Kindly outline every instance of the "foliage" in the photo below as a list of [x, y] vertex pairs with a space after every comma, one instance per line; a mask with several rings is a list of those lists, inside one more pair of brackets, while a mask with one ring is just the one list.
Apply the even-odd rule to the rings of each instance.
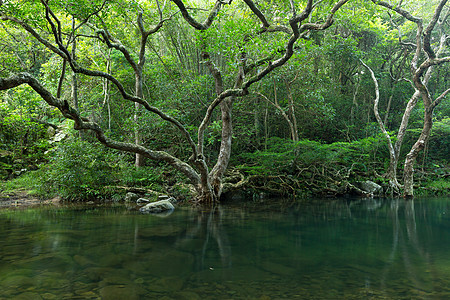
[[[239, 156], [241, 164], [235, 167], [252, 177], [272, 178], [271, 183], [273, 191], [278, 189], [283, 193], [296, 193], [301, 192], [320, 193], [326, 190], [332, 190], [337, 191], [344, 182], [354, 182], [364, 180], [364, 178], [376, 179], [379, 174], [383, 173], [385, 164], [388, 160], [385, 149], [387, 144], [382, 134], [353, 142], [339, 142], [327, 144], [309, 140], [301, 140], [296, 143], [278, 138], [271, 138], [267, 150], [250, 153], [244, 153]], [[259, 181], [259, 188], [263, 188], [270, 180]], [[285, 186], [286, 182], [290, 182], [288, 190]], [[274, 184], [274, 178], [278, 183]]]
[[[389, 160], [386, 144], [373, 117], [373, 83], [361, 67], [360, 58], [373, 68], [380, 83], [380, 112], [389, 131], [400, 124], [406, 104], [414, 90], [405, 79], [413, 53], [398, 43], [399, 31], [405, 41], [413, 40], [415, 33], [413, 24], [404, 21], [366, 0], [347, 3], [335, 17], [333, 27], [326, 31], [304, 33], [309, 38], [296, 42], [294, 55], [288, 63], [250, 88], [250, 95], [236, 99], [233, 105], [233, 143], [231, 164], [248, 175], [264, 177], [287, 176], [306, 182], [320, 178], [326, 186], [330, 176], [337, 181], [384, 174]], [[79, 1], [65, 0], [48, 3], [61, 21], [63, 44], [76, 51], [75, 59], [80, 66], [87, 69], [108, 72], [120, 81], [126, 91], [133, 91], [135, 87], [134, 71], [128, 60], [138, 61], [140, 38], [135, 16], [142, 10], [145, 29], [153, 28], [159, 21], [158, 5], [164, 6], [162, 16], [165, 20], [162, 28], [150, 37], [146, 44], [143, 97], [148, 103], [181, 122], [194, 139], [208, 106], [215, 97], [214, 79], [202, 58], [202, 51], [208, 51], [212, 61], [223, 74], [224, 88], [231, 87], [241, 62], [240, 55], [245, 52], [247, 66], [269, 56], [275, 60], [281, 56], [289, 35], [282, 32], [261, 34], [260, 21], [242, 1], [223, 6], [213, 24], [206, 30], [196, 31], [187, 25], [175, 5], [169, 1], [165, 4], [146, 1]], [[185, 179], [162, 163], [149, 162], [141, 169], [133, 169], [131, 156], [120, 156], [97, 145], [71, 138], [56, 150], [41, 175], [48, 193], [59, 194], [66, 198], [108, 197], [105, 185], [120, 184], [161, 190]], [[188, 162], [192, 150], [178, 129], [153, 113], [142, 110], [136, 114], [135, 104], [125, 100], [113, 85], [101, 78], [78, 75], [78, 104], [80, 113], [104, 128], [108, 137], [121, 142], [133, 142], [136, 129], [142, 135], [141, 144], [151, 150], [161, 150]], [[60, 114], [48, 108], [33, 90], [22, 86], [0, 94], [0, 178], [11, 177], [13, 171], [45, 164], [50, 145], [45, 126], [35, 120], [59, 124]], [[62, 58], [48, 50], [15, 23], [0, 21], [0, 77], [23, 71], [32, 73], [53, 94], [61, 81], [61, 99], [73, 104], [72, 94], [75, 87], [69, 66], [62, 70]], [[442, 170], [448, 163], [450, 129], [448, 97], [435, 109], [435, 122], [424, 161], [424, 167]], [[0, 11], [22, 19], [35, 29], [45, 40], [55, 42], [39, 1], [4, 1]], [[214, 163], [219, 151], [223, 124], [218, 109], [213, 114], [205, 133], [205, 157], [208, 164]], [[288, 1], [258, 1], [257, 6], [265, 15], [271, 27], [288, 24], [291, 7]], [[409, 150], [422, 126], [423, 107], [420, 102], [412, 115], [401, 157]], [[292, 113], [297, 124], [299, 143], [293, 143], [289, 126], [279, 109], [254, 96], [255, 91], [265, 95], [286, 113]], [[449, 70], [448, 65], [431, 78], [429, 90], [434, 94], [446, 89]], [[107, 46], [98, 39], [98, 29], [108, 28], [111, 38], [129, 51], [130, 57], [125, 57], [121, 51]], [[415, 15], [429, 17], [434, 9], [434, 3], [426, 3], [417, 11], [416, 2], [402, 4], [405, 9], [412, 9]], [[333, 2], [328, 1], [314, 7], [312, 19], [324, 20]], [[193, 9], [189, 11], [197, 20], [204, 20], [209, 13], [201, 9]], [[76, 50], [71, 39], [73, 25], [82, 25], [77, 28]], [[265, 60], [258, 71], [271, 62]], [[89, 22], [83, 23], [85, 17], [90, 17]], [[248, 73], [246, 80], [255, 74]]]
[[53, 154], [48, 165], [45, 166], [45, 177], [41, 179], [45, 182], [42, 187], [47, 193], [57, 195], [68, 200], [83, 200], [94, 199], [100, 197], [105, 197], [106, 193], [105, 187], [114, 183], [117, 177], [117, 162], [113, 153], [107, 152], [102, 146], [74, 138], [71, 139], [60, 145]]
[[0, 102], [0, 179], [4, 179], [9, 176], [13, 176], [12, 172], [17, 170], [35, 168], [45, 157], [44, 153], [50, 146], [46, 135], [47, 131], [45, 126], [35, 121], [25, 109], [32, 109], [29, 103], [24, 106], [19, 106], [15, 108], [9, 105], [5, 102]]
[[42, 180], [46, 175], [42, 169], [34, 171], [28, 172], [10, 180], [6, 181], [0, 181], [0, 194], [4, 194], [7, 195], [11, 193], [16, 193], [19, 191], [26, 191], [28, 195], [35, 196], [41, 198], [48, 198], [48, 194], [42, 189]]
[[449, 158], [448, 156], [450, 152], [450, 117], [446, 117], [439, 121], [434, 122], [432, 132], [429, 143], [429, 152], [432, 159], [435, 163], [441, 161], [448, 163]]

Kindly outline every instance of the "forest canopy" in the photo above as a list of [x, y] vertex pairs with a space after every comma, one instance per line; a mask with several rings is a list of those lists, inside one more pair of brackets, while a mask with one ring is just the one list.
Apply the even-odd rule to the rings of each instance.
[[243, 189], [283, 195], [316, 194], [338, 195], [357, 190], [357, 182], [369, 180], [382, 184], [386, 194], [412, 196], [423, 180], [448, 190], [449, 117], [450, 69], [450, 5], [445, 1], [400, 1], [396, 3], [380, 1], [251, 1], [124, 1], [120, 0], [48, 1], [2, 0], [0, 4], [0, 174], [4, 179], [18, 176], [24, 170], [37, 169], [56, 193], [70, 197], [92, 197], [104, 195], [108, 186], [137, 186], [169, 192], [186, 189], [198, 202], [215, 203], [230, 191]]

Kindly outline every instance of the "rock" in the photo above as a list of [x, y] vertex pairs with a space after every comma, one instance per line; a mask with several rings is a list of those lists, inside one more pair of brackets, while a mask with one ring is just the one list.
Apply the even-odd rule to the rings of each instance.
[[166, 195], [161, 195], [159, 196], [158, 197], [158, 201], [162, 200], [166, 200], [172, 203], [173, 204], [175, 204], [179, 201], [173, 197]]
[[50, 293], [44, 293], [43, 295], [42, 293], [42, 298], [46, 300], [54, 300], [58, 299], [58, 296], [54, 294]]
[[[167, 278], [172, 278], [176, 277], [185, 278], [187, 274], [192, 274], [195, 258], [192, 254], [172, 249], [163, 249], [161, 248], [158, 250], [149, 251], [144, 259], [129, 261], [124, 263], [123, 267], [127, 272], [136, 276], [149, 276], [149, 275], [160, 278], [162, 277]], [[146, 279], [146, 285], [151, 283]]]
[[115, 267], [119, 266], [125, 261], [129, 258], [129, 256], [121, 253], [118, 254], [114, 253], [110, 253], [104, 255], [98, 259], [98, 263], [100, 266], [107, 267]]
[[174, 210], [175, 208], [173, 204], [168, 200], [161, 200], [156, 202], [150, 203], [141, 208], [140, 207], [140, 212], [145, 213], [156, 213], [169, 212]]
[[383, 191], [383, 189], [381, 186], [374, 182], [368, 180], [366, 181], [357, 183], [357, 187], [358, 187], [363, 191], [373, 195], [381, 195]]
[[32, 277], [25, 276], [19, 275], [15, 275], [17, 276], [11, 276], [7, 277], [2, 281], [0, 282], [0, 286], [4, 287], [4, 288], [8, 287], [9, 288], [27, 288], [33, 286], [34, 286], [35, 283]]
[[197, 300], [203, 299], [197, 293], [190, 291], [182, 291], [175, 293], [176, 299], [185, 300]]
[[56, 130], [52, 127], [50, 125], [47, 129], [47, 137], [50, 138], [54, 137], [56, 134]]
[[86, 277], [92, 281], [100, 281], [108, 274], [113, 273], [115, 269], [114, 268], [104, 267], [92, 267], [84, 269], [83, 273]]
[[162, 195], [158, 196], [158, 198], [159, 202], [161, 200], [167, 200], [173, 204], [177, 203], [178, 201], [173, 197], [166, 195]]
[[136, 290], [134, 286], [122, 285], [110, 285], [104, 287], [100, 289], [100, 296], [104, 299], [113, 300], [117, 299], [118, 300], [123, 299], [136, 300], [140, 299], [140, 291]]
[[140, 198], [136, 200], [136, 203], [139, 204], [146, 204], [150, 202], [150, 200], [144, 198]]
[[114, 273], [112, 274], [107, 274], [101, 282], [99, 282], [99, 286], [102, 287], [114, 285], [129, 285], [133, 283], [127, 276], [115, 275]]
[[293, 276], [291, 275], [295, 274], [295, 269], [284, 265], [271, 262], [264, 262], [261, 264], [261, 268], [266, 271], [268, 271], [275, 274], [285, 276]]
[[137, 194], [130, 192], [128, 192], [125, 196], [124, 201], [127, 202], [134, 202], [140, 198]]
[[63, 140], [67, 135], [66, 133], [62, 132], [57, 132], [53, 137], [52, 141], [50, 141], [50, 143], [55, 142], [59, 142]]
[[39, 294], [31, 292], [26, 292], [12, 298], [12, 299], [17, 300], [42, 300], [42, 298]]
[[163, 293], [168, 292], [180, 291], [182, 288], [184, 284], [184, 280], [182, 278], [178, 277], [162, 277], [164, 278], [160, 278], [153, 282], [146, 284], [146, 288], [150, 291]]
[[73, 260], [79, 265], [83, 267], [94, 265], [95, 265], [95, 263], [89, 259], [83, 256], [79, 255], [74, 255]]
[[17, 170], [12, 173], [16, 176], [19, 176], [28, 171], [27, 170], [27, 169], [22, 168], [21, 170]]

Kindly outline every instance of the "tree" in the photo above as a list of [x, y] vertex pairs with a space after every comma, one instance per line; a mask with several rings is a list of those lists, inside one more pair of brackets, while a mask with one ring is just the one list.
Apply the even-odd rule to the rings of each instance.
[[443, 13], [447, 0], [441, 0], [437, 5], [429, 21], [428, 25], [424, 28], [423, 19], [412, 14], [400, 5], [395, 6], [383, 1], [372, 1], [376, 4], [387, 8], [397, 13], [407, 20], [415, 24], [416, 28], [415, 43], [403, 41], [403, 37], [399, 32], [399, 40], [403, 47], [411, 47], [415, 50], [410, 66], [411, 78], [411, 82], [414, 88], [414, 93], [406, 105], [395, 143], [393, 143], [378, 113], [379, 87], [373, 71], [367, 65], [363, 63], [366, 68], [368, 68], [375, 83], [376, 96], [374, 106], [374, 110], [377, 121], [388, 142], [390, 157], [390, 165], [387, 174], [391, 187], [394, 191], [398, 192], [401, 186], [398, 182], [397, 177], [397, 168], [400, 157], [400, 152], [411, 114], [419, 99], [422, 98], [424, 107], [423, 127], [419, 137], [407, 155], [404, 164], [404, 197], [413, 197], [413, 176], [414, 172], [413, 167], [418, 155], [425, 145], [430, 136], [433, 122], [433, 112], [435, 108], [446, 96], [450, 91], [450, 87], [442, 91], [435, 91], [434, 94], [439, 96], [433, 96], [428, 87], [428, 83], [434, 71], [434, 67], [450, 62], [450, 56], [441, 57], [445, 52], [446, 45], [448, 40], [445, 29], [446, 23], [450, 15], [450, 9]]
[[[234, 102], [248, 94], [251, 86], [290, 60], [294, 54], [296, 41], [308, 37], [311, 32], [324, 30], [332, 25], [334, 14], [349, 0], [341, 0], [332, 5], [320, 7], [321, 2], [315, 3], [311, 0], [304, 3], [296, 3], [290, 0], [289, 16], [286, 16], [287, 25], [273, 24], [266, 15], [269, 11], [263, 10], [250, 0], [245, 0], [241, 3], [226, 3], [220, 0], [215, 2], [202, 23], [196, 20], [197, 11], [187, 7], [182, 0], [172, 0], [186, 23], [199, 32], [199, 45], [202, 59], [214, 79], [215, 97], [209, 104], [197, 131], [196, 143], [185, 125], [159, 108], [151, 105], [142, 95], [142, 70], [145, 65], [145, 56], [148, 37], [158, 31], [166, 21], [171, 19], [175, 10], [165, 11], [158, 1], [153, 6], [146, 2], [136, 5], [134, 18], [139, 34], [133, 42], [139, 45], [138, 58], [117, 38], [110, 33], [116, 24], [106, 18], [110, 11], [127, 6], [126, 2], [118, 1], [99, 1], [82, 3], [80, 7], [74, 8], [71, 2], [52, 3], [48, 1], [41, 0], [39, 4], [16, 6], [8, 1], [0, 7], [0, 19], [13, 24], [29, 34], [46, 48], [66, 61], [73, 72], [91, 78], [104, 78], [116, 87], [122, 97], [173, 125], [184, 137], [185, 143], [190, 146], [191, 156], [185, 161], [165, 151], [151, 149], [139, 143], [138, 138], [134, 142], [122, 142], [114, 140], [98, 124], [75, 109], [67, 100], [58, 98], [34, 76], [26, 72], [20, 72], [0, 79], [0, 90], [11, 89], [23, 84], [29, 85], [48, 104], [59, 109], [64, 117], [74, 121], [74, 128], [78, 130], [89, 130], [95, 133], [97, 139], [108, 147], [137, 154], [156, 161], [164, 161], [186, 176], [195, 187], [199, 201], [209, 203], [218, 201], [222, 193], [222, 179], [230, 161], [232, 138], [232, 107]], [[112, 72], [92, 69], [83, 66], [74, 56], [75, 48], [71, 52], [68, 44], [62, 43], [65, 35], [74, 39], [95, 40], [100, 41], [103, 46], [120, 52], [132, 68], [135, 81], [135, 92], [131, 95]], [[233, 54], [228, 63], [235, 66], [229, 70], [233, 73], [225, 75], [214, 63], [213, 45], [222, 41], [226, 33], [218, 26], [214, 27], [219, 16], [228, 18], [226, 4], [245, 13], [247, 17], [241, 16], [242, 27], [241, 40], [235, 44], [226, 46]], [[210, 169], [205, 159], [205, 135], [214, 111], [220, 107], [221, 121], [221, 145], [215, 165]], [[143, 17], [154, 12], [160, 18], [152, 30], [145, 29]], [[77, 24], [66, 29], [63, 18], [68, 15], [72, 16]], [[277, 43], [270, 50], [263, 42], [275, 34]], [[235, 78], [230, 85], [227, 80], [232, 74]], [[30, 15], [27, 9], [33, 10], [34, 20]], [[312, 22], [313, 17], [317, 18], [318, 22]], [[304, 7], [300, 13], [298, 7]]]

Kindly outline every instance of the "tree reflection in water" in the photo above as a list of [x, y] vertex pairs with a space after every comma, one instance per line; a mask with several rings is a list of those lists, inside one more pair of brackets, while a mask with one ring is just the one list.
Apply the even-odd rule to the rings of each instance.
[[197, 268], [200, 270], [213, 267], [207, 265], [205, 261], [209, 251], [215, 251], [217, 248], [222, 264], [222, 268], [229, 268], [232, 264], [231, 253], [232, 253], [228, 235], [223, 225], [224, 210], [218, 205], [207, 209], [192, 210], [192, 225], [188, 227], [185, 234], [176, 241], [175, 246], [180, 247], [185, 247], [185, 244], [190, 243], [198, 239], [203, 241], [200, 254], [197, 251], [197, 257], [196, 261], [198, 262]]
[[[392, 272], [397, 258], [402, 260], [407, 275], [416, 288], [426, 290], [426, 287], [423, 280], [423, 275], [417, 266], [417, 262], [413, 262], [412, 257], [417, 257], [417, 253], [426, 265], [428, 270], [431, 266], [429, 257], [429, 253], [425, 251], [420, 243], [418, 235], [416, 221], [414, 205], [414, 200], [396, 199], [392, 199], [390, 206], [390, 214], [392, 219], [393, 229], [392, 249], [389, 255], [388, 259], [381, 276], [381, 285], [382, 289], [386, 289], [386, 283], [389, 273]], [[403, 209], [405, 222], [403, 227], [399, 218], [399, 212], [402, 207]]]

